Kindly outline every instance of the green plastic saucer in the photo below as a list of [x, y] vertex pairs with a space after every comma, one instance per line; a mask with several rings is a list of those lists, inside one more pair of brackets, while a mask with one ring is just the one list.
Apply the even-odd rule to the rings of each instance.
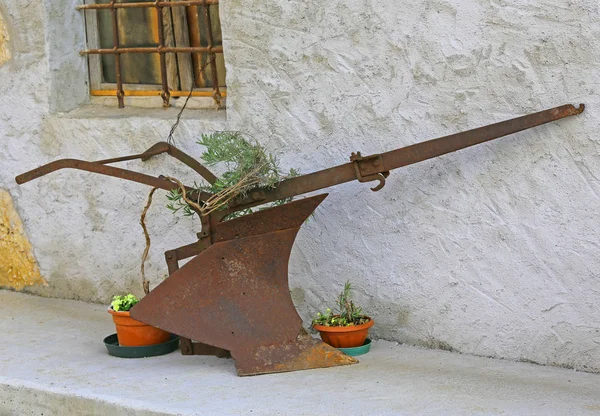
[[105, 337], [104, 343], [110, 355], [123, 358], [140, 358], [158, 356], [167, 354], [177, 349], [179, 344], [179, 336], [171, 335], [171, 339], [163, 343], [146, 346], [120, 346], [118, 342], [117, 333]]
[[338, 348], [340, 351], [350, 356], [357, 356], [365, 354], [369, 352], [371, 345], [371, 341], [368, 337], [362, 346], [349, 348]]

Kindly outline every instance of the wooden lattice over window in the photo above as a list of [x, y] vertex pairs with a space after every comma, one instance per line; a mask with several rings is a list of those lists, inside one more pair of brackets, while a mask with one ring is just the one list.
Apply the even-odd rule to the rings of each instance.
[[170, 106], [170, 97], [185, 96], [211, 96], [219, 106], [225, 93], [225, 72], [219, 11], [219, 0], [173, 1], [142, 2], [127, 0], [99, 0], [93, 4], [85, 4], [77, 8], [85, 11], [88, 49], [81, 52], [89, 57], [91, 95], [116, 95], [120, 109], [124, 107], [124, 96], [146, 96], [161, 95], [164, 106]]

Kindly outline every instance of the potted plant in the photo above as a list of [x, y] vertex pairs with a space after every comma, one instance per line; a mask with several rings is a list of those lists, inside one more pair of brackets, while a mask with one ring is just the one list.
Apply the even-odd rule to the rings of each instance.
[[333, 313], [329, 307], [324, 314], [319, 312], [313, 322], [313, 328], [320, 332], [321, 337], [324, 342], [336, 348], [349, 348], [360, 347], [364, 345], [368, 335], [369, 328], [375, 324], [371, 317], [364, 315], [362, 308], [356, 306], [350, 298], [351, 285], [348, 280], [336, 301], [338, 308], [337, 312]]
[[123, 296], [114, 296], [108, 311], [112, 315], [116, 328], [119, 346], [130, 347], [146, 346], [165, 343], [170, 339], [171, 335], [170, 333], [155, 327], [145, 324], [130, 317], [130, 309], [139, 302], [138, 298], [131, 294]]

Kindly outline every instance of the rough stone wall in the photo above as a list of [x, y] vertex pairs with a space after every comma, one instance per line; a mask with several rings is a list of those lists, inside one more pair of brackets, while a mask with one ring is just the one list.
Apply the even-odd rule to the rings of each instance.
[[[323, 2], [228, 0], [221, 5], [229, 88], [226, 112], [190, 112], [180, 126], [176, 143], [192, 154], [199, 154], [192, 138], [211, 129], [240, 129], [257, 137], [280, 157], [284, 167], [298, 167], [305, 173], [347, 161], [351, 152], [375, 153], [566, 103], [587, 103], [585, 114], [393, 172], [384, 190], [373, 194], [368, 184], [352, 183], [336, 187], [300, 233], [290, 261], [290, 289], [301, 314], [307, 323], [313, 313], [331, 303], [347, 278], [354, 282], [356, 300], [375, 318], [374, 337], [482, 355], [600, 371], [600, 256], [600, 151], [597, 90], [600, 84], [600, 10], [596, 1], [484, 0], [471, 2], [426, 0], [418, 2], [348, 0]], [[141, 292], [138, 269], [144, 240], [137, 223], [148, 188], [70, 170], [18, 187], [13, 182], [15, 174], [54, 159], [66, 156], [92, 160], [140, 151], [166, 136], [176, 112], [127, 109], [122, 111], [84, 107], [67, 114], [57, 112], [85, 105], [84, 61], [76, 54], [82, 40], [82, 22], [78, 13], [57, 13], [56, 8], [70, 1], [35, 3], [26, 8], [0, 0], [0, 13], [10, 39], [11, 60], [0, 66], [0, 186], [12, 194], [48, 286], [33, 290], [39, 294], [104, 302], [116, 291]], [[194, 240], [194, 221], [172, 217], [157, 197], [148, 217], [153, 243], [147, 272], [154, 285], [166, 275], [161, 252]], [[186, 178], [186, 172], [165, 158], [143, 165], [133, 162], [124, 166], [148, 172], [174, 174]], [[74, 73], [70, 78], [56, 72], [65, 68]]]

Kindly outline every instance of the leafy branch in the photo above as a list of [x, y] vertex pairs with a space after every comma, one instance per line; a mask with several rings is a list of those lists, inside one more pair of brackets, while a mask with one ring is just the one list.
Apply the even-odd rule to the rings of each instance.
[[[194, 185], [193, 190], [208, 192], [213, 194], [209, 201], [205, 201], [205, 206], [202, 210], [207, 214], [214, 211], [226, 209], [231, 201], [240, 197], [244, 198], [250, 190], [257, 187], [271, 189], [282, 180], [299, 175], [297, 169], [292, 169], [287, 173], [282, 172], [275, 157], [269, 153], [258, 142], [247, 140], [241, 132], [231, 131], [221, 131], [210, 134], [203, 134], [197, 143], [205, 147], [205, 150], [200, 157], [207, 166], [224, 166], [225, 172], [211, 185]], [[184, 194], [182, 186], [180, 189], [172, 190], [167, 196], [169, 202], [166, 206], [175, 213], [180, 212], [185, 216], [193, 216], [195, 212]], [[227, 219], [251, 213], [254, 209], [249, 208], [230, 214]], [[262, 208], [280, 205], [289, 202], [292, 198], [275, 201]]]

